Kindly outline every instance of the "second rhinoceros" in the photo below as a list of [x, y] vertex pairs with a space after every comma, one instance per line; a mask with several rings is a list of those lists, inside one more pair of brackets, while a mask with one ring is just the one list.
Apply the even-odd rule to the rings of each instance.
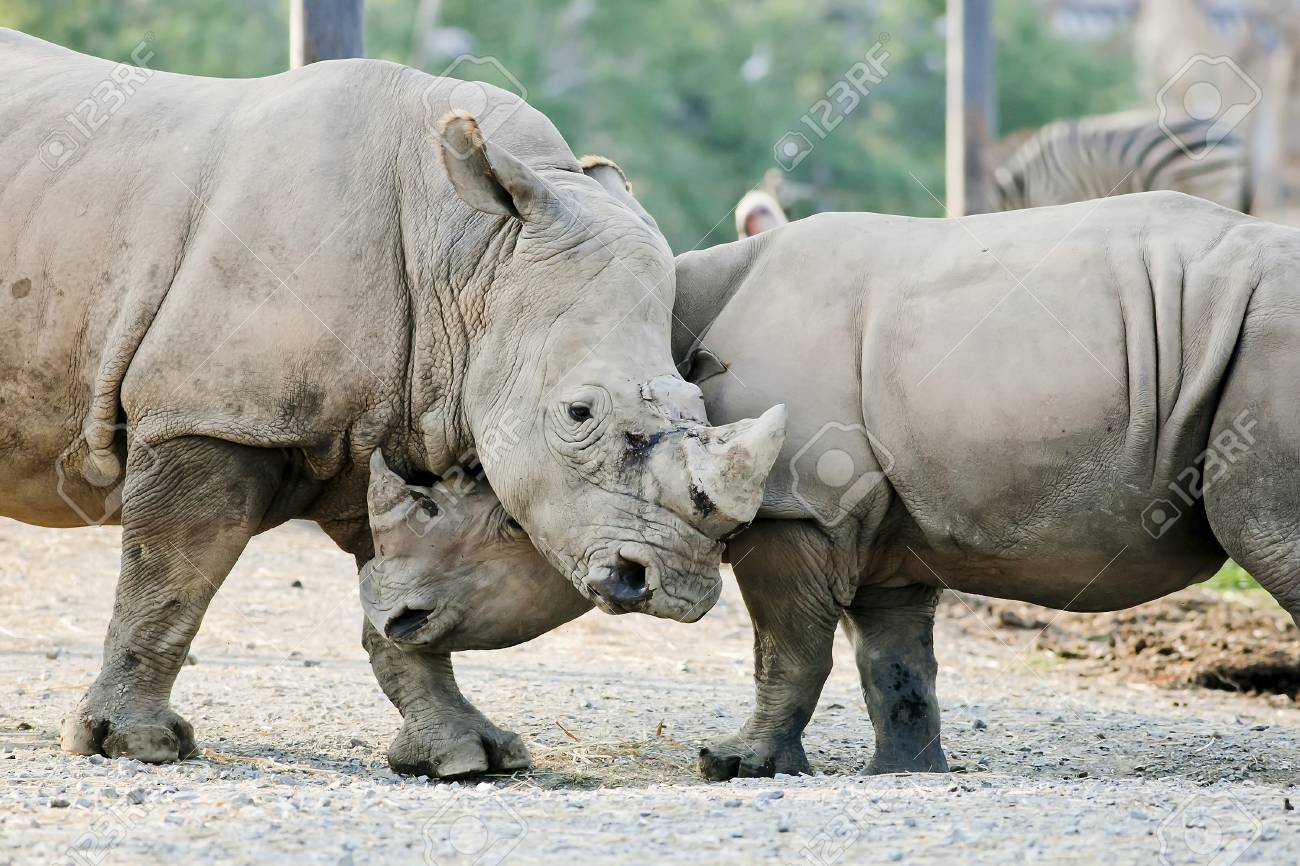
[[[870, 771], [944, 771], [932, 631], [936, 597], [943, 587], [1080, 611], [1115, 610], [1157, 598], [1212, 575], [1231, 554], [1300, 622], [1300, 309], [1300, 234], [1181, 194], [1157, 192], [1052, 208], [951, 220], [926, 220], [868, 214], [826, 214], [678, 259], [677, 345], [714, 418], [740, 417], [770, 400], [788, 403], [790, 433], [754, 524], [727, 544], [755, 630], [757, 707], [738, 735], [702, 749], [699, 769], [710, 780], [809, 771], [801, 739], [831, 665], [832, 636], [841, 621], [854, 640], [864, 696], [877, 739]], [[411, 637], [454, 651], [474, 632], [521, 640], [577, 615], [583, 600], [528, 547], [477, 536], [503, 556], [486, 566], [483, 550], [469, 550], [471, 565], [436, 562], [442, 549], [426, 546], [422, 592], [455, 612], [456, 628]], [[458, 606], [476, 580], [498, 585], [497, 605]], [[390, 494], [371, 503], [396, 508], [401, 498]]]
[[[115, 65], [0, 29], [0, 284], [0, 404], [3, 408], [0, 514], [52, 527], [121, 521], [123, 530], [121, 575], [101, 673], [62, 730], [65, 749], [166, 762], [195, 752], [192, 729], [168, 704], [173, 684], [209, 602], [251, 536], [295, 517], [315, 520], [361, 562], [372, 558], [364, 496], [369, 454], [380, 444], [406, 473], [438, 473], [475, 447], [498, 495], [548, 560], [591, 600], [609, 609], [695, 620], [719, 594], [720, 538], [751, 519], [782, 434], [780, 409], [751, 424], [708, 428], [698, 390], [676, 375], [669, 347], [674, 265], [666, 241], [644, 214], [588, 176], [551, 123], [512, 94], [376, 61], [325, 62], [271, 78], [244, 81], [201, 79]], [[439, 717], [436, 727], [408, 705], [404, 747], [423, 763], [508, 767], [514, 758], [474, 716]], [[365, 638], [386, 691], [398, 701], [438, 686], [445, 659], [403, 654], [370, 629]], [[629, 451], [629, 437], [662, 441], [653, 460]], [[97, 121], [73, 124], [88, 102]], [[481, 127], [462, 100], [492, 122]]]

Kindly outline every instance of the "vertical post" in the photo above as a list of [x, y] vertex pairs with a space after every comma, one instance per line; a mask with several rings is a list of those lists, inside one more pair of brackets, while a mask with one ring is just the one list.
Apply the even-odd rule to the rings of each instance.
[[946, 204], [949, 217], [986, 211], [990, 203], [987, 192], [988, 183], [987, 148], [996, 133], [996, 92], [994, 68], [995, 50], [991, 10], [992, 0], [947, 0], [946, 94]]
[[296, 68], [322, 60], [364, 57], [364, 0], [291, 0], [290, 31], [290, 66]]

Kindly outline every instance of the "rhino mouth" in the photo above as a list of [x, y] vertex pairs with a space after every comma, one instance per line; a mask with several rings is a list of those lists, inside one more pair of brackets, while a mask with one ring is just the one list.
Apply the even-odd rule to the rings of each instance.
[[385, 624], [384, 633], [390, 640], [399, 641], [410, 640], [426, 625], [435, 611], [430, 609], [403, 607], [398, 614], [390, 618]]

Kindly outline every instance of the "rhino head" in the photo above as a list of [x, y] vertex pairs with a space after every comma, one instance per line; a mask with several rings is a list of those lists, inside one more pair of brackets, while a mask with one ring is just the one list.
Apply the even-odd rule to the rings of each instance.
[[[642, 612], [684, 621], [699, 619], [720, 595], [721, 541], [752, 520], [761, 501], [764, 482], [784, 440], [785, 408], [776, 406], [759, 418], [716, 428], [707, 424], [700, 391], [679, 377], [670, 350], [675, 261], [661, 233], [603, 163], [586, 172], [577, 162], [525, 162], [494, 141], [485, 141], [472, 117], [454, 111], [442, 122], [440, 139], [445, 172], [463, 204], [494, 219], [495, 238], [486, 245], [491, 279], [465, 314], [468, 328], [481, 321], [462, 376], [460, 412], [485, 473], [507, 513], [526, 531], [539, 551], [589, 600], [608, 613]], [[426, 430], [426, 439], [445, 436], [443, 416], [438, 429]]]
[[380, 449], [372, 452], [368, 493], [369, 522], [376, 555], [361, 568], [360, 594], [363, 610], [373, 626], [402, 649], [442, 653], [503, 648], [530, 640], [588, 611], [592, 605], [539, 554], [517, 522], [510, 518], [488, 484], [480, 479], [441, 481], [429, 486], [410, 484], [388, 467]]

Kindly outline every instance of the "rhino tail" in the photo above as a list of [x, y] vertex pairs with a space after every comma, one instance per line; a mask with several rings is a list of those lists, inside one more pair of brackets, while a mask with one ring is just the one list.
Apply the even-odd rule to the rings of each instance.
[[137, 352], [165, 299], [169, 283], [163, 283], [152, 291], [141, 291], [128, 298], [124, 311], [113, 327], [95, 379], [93, 395], [81, 432], [89, 452], [80, 470], [86, 481], [95, 487], [107, 487], [117, 482], [124, 473], [125, 467], [121, 454], [128, 450], [118, 448], [118, 436], [127, 437], [128, 426], [122, 421], [121, 385]]

